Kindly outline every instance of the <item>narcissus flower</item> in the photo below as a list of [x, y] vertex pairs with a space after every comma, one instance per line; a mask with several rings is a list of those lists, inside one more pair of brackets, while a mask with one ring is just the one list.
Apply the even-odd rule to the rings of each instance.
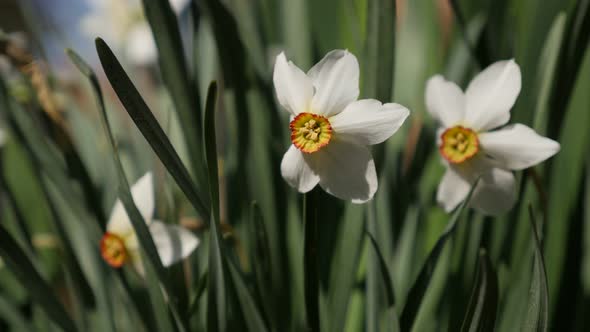
[[474, 191], [470, 205], [487, 214], [495, 215], [509, 210], [514, 204], [516, 199], [515, 180], [512, 171], [524, 169], [536, 165], [557, 153], [561, 147], [557, 142], [539, 135], [533, 129], [521, 124], [513, 124], [494, 131], [489, 130], [505, 125], [509, 121], [510, 111], [521, 89], [521, 75], [519, 66], [512, 60], [495, 62], [472, 79], [464, 94], [458, 86], [439, 75], [433, 77], [427, 81], [425, 98], [428, 112], [443, 125], [439, 130], [438, 148], [447, 168], [446, 172], [438, 188], [437, 200], [448, 213], [465, 199], [472, 185], [479, 176], [481, 179]]
[[[160, 221], [153, 220], [154, 204], [154, 195], [152, 173], [147, 173], [134, 184], [131, 189], [133, 200], [148, 226], [163, 265], [168, 266], [190, 255], [199, 243], [198, 238], [189, 231], [179, 226], [166, 224]], [[144, 275], [144, 270], [140, 254], [139, 243], [135, 232], [121, 201], [117, 200], [111, 213], [106, 232], [101, 239], [100, 248], [103, 259], [111, 266], [117, 268], [127, 263], [131, 263], [138, 273]]]
[[385, 104], [373, 99], [357, 100], [359, 93], [359, 67], [356, 57], [347, 51], [335, 50], [329, 53], [306, 74], [286, 58], [283, 52], [278, 55], [275, 63], [273, 79], [278, 101], [291, 116], [290, 129], [292, 144], [284, 156], [281, 165], [281, 172], [284, 179], [301, 193], [308, 192], [318, 184], [327, 192], [343, 200], [350, 200], [354, 203], [362, 203], [371, 199], [376, 191], [378, 186], [374, 162], [367, 146], [383, 142], [399, 129], [410, 112], [401, 105], [390, 103]]

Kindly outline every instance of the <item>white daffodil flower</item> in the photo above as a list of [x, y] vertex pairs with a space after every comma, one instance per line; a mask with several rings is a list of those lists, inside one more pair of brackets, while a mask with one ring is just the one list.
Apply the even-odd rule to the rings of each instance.
[[561, 147], [557, 142], [539, 135], [533, 129], [521, 124], [513, 124], [494, 131], [489, 130], [505, 125], [509, 121], [510, 111], [521, 89], [521, 75], [519, 66], [512, 60], [495, 62], [477, 75], [470, 83], [464, 94], [456, 84], [445, 80], [440, 74], [430, 78], [426, 85], [426, 105], [429, 112], [442, 126], [438, 133], [438, 141], [439, 151], [447, 168], [446, 172], [438, 188], [437, 200], [448, 213], [465, 199], [473, 183], [481, 177], [470, 202], [471, 206], [487, 214], [495, 215], [508, 211], [514, 204], [516, 199], [515, 178], [511, 171], [520, 170], [536, 165], [557, 153]]
[[286, 58], [283, 52], [278, 55], [275, 63], [273, 79], [278, 101], [291, 115], [290, 127], [292, 144], [284, 156], [281, 165], [281, 172], [285, 181], [302, 193], [308, 192], [318, 184], [327, 192], [343, 200], [350, 200], [354, 203], [362, 203], [371, 199], [377, 190], [378, 184], [374, 162], [368, 146], [383, 142], [396, 132], [409, 114], [408, 108], [392, 103], [383, 104], [379, 101], [372, 99], [357, 100], [359, 93], [359, 66], [355, 56], [344, 50], [335, 50], [330, 52], [306, 74]]
[[[148, 172], [132, 186], [131, 191], [133, 199], [139, 211], [147, 224], [163, 265], [168, 266], [189, 256], [199, 243], [199, 239], [189, 231], [179, 226], [166, 224], [160, 221], [153, 220], [154, 204], [154, 195], [152, 174]], [[144, 275], [144, 269], [140, 254], [139, 242], [133, 227], [121, 201], [117, 200], [114, 206], [104, 235], [101, 240], [100, 247], [102, 258], [113, 267], [118, 268], [127, 263], [131, 263], [140, 275]]]

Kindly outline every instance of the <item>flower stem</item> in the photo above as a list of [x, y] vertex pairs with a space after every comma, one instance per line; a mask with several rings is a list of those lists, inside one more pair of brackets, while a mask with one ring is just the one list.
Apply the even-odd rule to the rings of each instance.
[[314, 332], [320, 331], [319, 302], [319, 281], [318, 266], [317, 247], [318, 239], [317, 216], [317, 200], [318, 196], [315, 190], [304, 195], [303, 204], [304, 240], [304, 288], [305, 302], [308, 330]]

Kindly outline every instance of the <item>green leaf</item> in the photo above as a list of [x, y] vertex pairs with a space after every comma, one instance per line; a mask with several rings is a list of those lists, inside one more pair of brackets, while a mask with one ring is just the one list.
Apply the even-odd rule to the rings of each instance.
[[[557, 307], [558, 296], [562, 279], [565, 274], [564, 267], [568, 249], [572, 243], [568, 241], [574, 223], [569, 221], [577, 212], [579, 193], [581, 189], [584, 170], [583, 164], [587, 157], [590, 146], [590, 132], [587, 127], [590, 122], [590, 95], [587, 90], [590, 85], [590, 51], [587, 51], [575, 84], [575, 89], [569, 102], [559, 141], [561, 145], [561, 149], [552, 160], [548, 191], [549, 202], [547, 220], [554, 221], [546, 223], [547, 228], [545, 232], [545, 261], [547, 269], [549, 291], [550, 311], [553, 312]], [[562, 111], [565, 105], [560, 105]], [[565, 222], [553, 222], [557, 220]]]
[[305, 307], [307, 323], [307, 328], [312, 332], [320, 332], [320, 326], [319, 299], [320, 294], [319, 283], [318, 260], [318, 208], [319, 202], [318, 187], [311, 191], [311, 192], [304, 194], [303, 205], [304, 244], [303, 266], [304, 282], [304, 291]]
[[393, 287], [387, 264], [375, 239], [372, 234], [367, 231], [366, 233], [369, 238], [375, 252], [378, 258], [380, 270], [382, 275], [382, 279], [386, 289], [386, 294], [388, 306], [395, 306], [395, 299], [394, 294]]
[[548, 289], [547, 278], [542, 250], [542, 246], [537, 228], [537, 222], [531, 205], [529, 205], [529, 216], [534, 243], [534, 263], [532, 279], [529, 294], [529, 301], [527, 313], [525, 321], [521, 331], [542, 332], [548, 331]]
[[251, 295], [237, 267], [230, 261], [228, 264], [229, 266], [229, 270], [237, 295], [239, 303], [249, 331], [263, 332], [268, 331], [258, 306]]
[[271, 261], [269, 241], [262, 214], [258, 205], [256, 202], [252, 202], [249, 221], [250, 240], [252, 243], [251, 256], [251, 261], [257, 288], [266, 316], [270, 321], [270, 326], [274, 326], [274, 322], [276, 318], [276, 308], [274, 308], [272, 294], [272, 287], [268, 287], [272, 284], [271, 269]]
[[205, 172], [201, 159], [202, 153], [201, 143], [202, 139], [200, 132], [202, 124], [199, 91], [189, 78], [189, 72], [184, 53], [182, 41], [176, 16], [168, 0], [142, 0], [143, 6], [146, 17], [150, 25], [158, 51], [158, 61], [163, 80], [178, 113], [186, 144], [190, 152], [192, 166], [200, 183], [204, 186]]
[[479, 181], [478, 179], [472, 186], [468, 195], [461, 205], [456, 210], [451, 218], [442, 234], [439, 238], [428, 256], [421, 269], [416, 280], [408, 292], [407, 300], [400, 317], [400, 326], [402, 331], [410, 331], [423, 299], [433, 274], [439, 257], [447, 240], [456, 228], [457, 222], [469, 202], [474, 189]]
[[497, 277], [485, 249], [480, 249], [478, 269], [476, 276], [476, 280], [474, 285], [468, 306], [468, 308], [461, 327], [461, 332], [473, 332], [494, 331], [498, 302], [498, 284]]
[[[68, 50], [67, 54], [83, 74], [87, 76], [93, 87], [102, 125], [112, 150], [111, 150], [119, 181], [118, 186], [119, 197], [128, 215], [136, 234], [144, 254], [142, 257], [146, 267], [146, 276], [148, 280], [151, 297], [154, 303], [155, 312], [162, 313], [162, 307], [166, 302], [163, 297], [158, 281], [162, 284], [167, 296], [171, 297], [169, 282], [156, 247], [147, 224], [134, 202], [124, 170], [120, 160], [117, 145], [112, 132], [104, 104], [100, 87], [96, 76], [90, 68], [75, 52]], [[161, 330], [170, 330], [172, 326], [168, 315], [164, 315], [156, 314], [157, 321]], [[173, 301], [169, 301], [172, 310], [177, 311], [173, 306]], [[157, 274], [157, 279], [152, 277], [151, 273]]]
[[395, 32], [396, 4], [396, 0], [374, 0], [369, 2], [369, 12], [367, 38], [367, 56], [364, 64], [368, 68], [364, 71], [366, 76], [363, 95], [369, 97], [374, 97], [379, 100], [383, 101], [387, 101], [391, 100], [393, 89], [394, 75], [395, 51]]
[[154, 116], [107, 44], [102, 39], [96, 38], [96, 46], [100, 61], [106, 74], [108, 79], [131, 118], [163, 164], [199, 214], [204, 220], [209, 220], [209, 210], [204, 202], [200, 193], [194, 185], [189, 173], [183, 164], [180, 158]]
[[365, 207], [357, 204], [347, 204], [342, 222], [337, 230], [338, 234], [335, 246], [334, 256], [331, 259], [330, 279], [329, 288], [330, 326], [329, 330], [334, 332], [343, 331], [348, 315], [351, 299], [355, 286], [360, 259], [363, 247], [363, 241], [364, 215]]
[[23, 285], [28, 291], [33, 300], [37, 302], [49, 317], [62, 328], [66, 331], [76, 331], [76, 325], [65, 310], [62, 304], [57, 298], [50, 285], [44, 280], [27, 255], [20, 247], [16, 241], [4, 227], [0, 223], [0, 255], [9, 269], [14, 272], [17, 277]]
[[208, 91], [205, 110], [204, 125], [205, 156], [206, 158], [209, 182], [211, 209], [209, 260], [208, 297], [207, 318], [207, 331], [227, 331], [227, 307], [224, 258], [222, 254], [222, 249], [220, 229], [220, 214], [218, 172], [215, 123], [215, 118], [217, 91], [217, 86], [216, 82], [212, 82]]

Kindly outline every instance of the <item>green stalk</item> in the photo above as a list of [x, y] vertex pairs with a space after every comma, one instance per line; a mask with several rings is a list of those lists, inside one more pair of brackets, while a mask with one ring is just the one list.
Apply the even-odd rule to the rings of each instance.
[[317, 196], [313, 191], [303, 195], [303, 212], [304, 234], [304, 284], [305, 306], [307, 320], [308, 330], [314, 332], [320, 331], [319, 302], [319, 285], [318, 262], [317, 250], [318, 246], [317, 209]]

